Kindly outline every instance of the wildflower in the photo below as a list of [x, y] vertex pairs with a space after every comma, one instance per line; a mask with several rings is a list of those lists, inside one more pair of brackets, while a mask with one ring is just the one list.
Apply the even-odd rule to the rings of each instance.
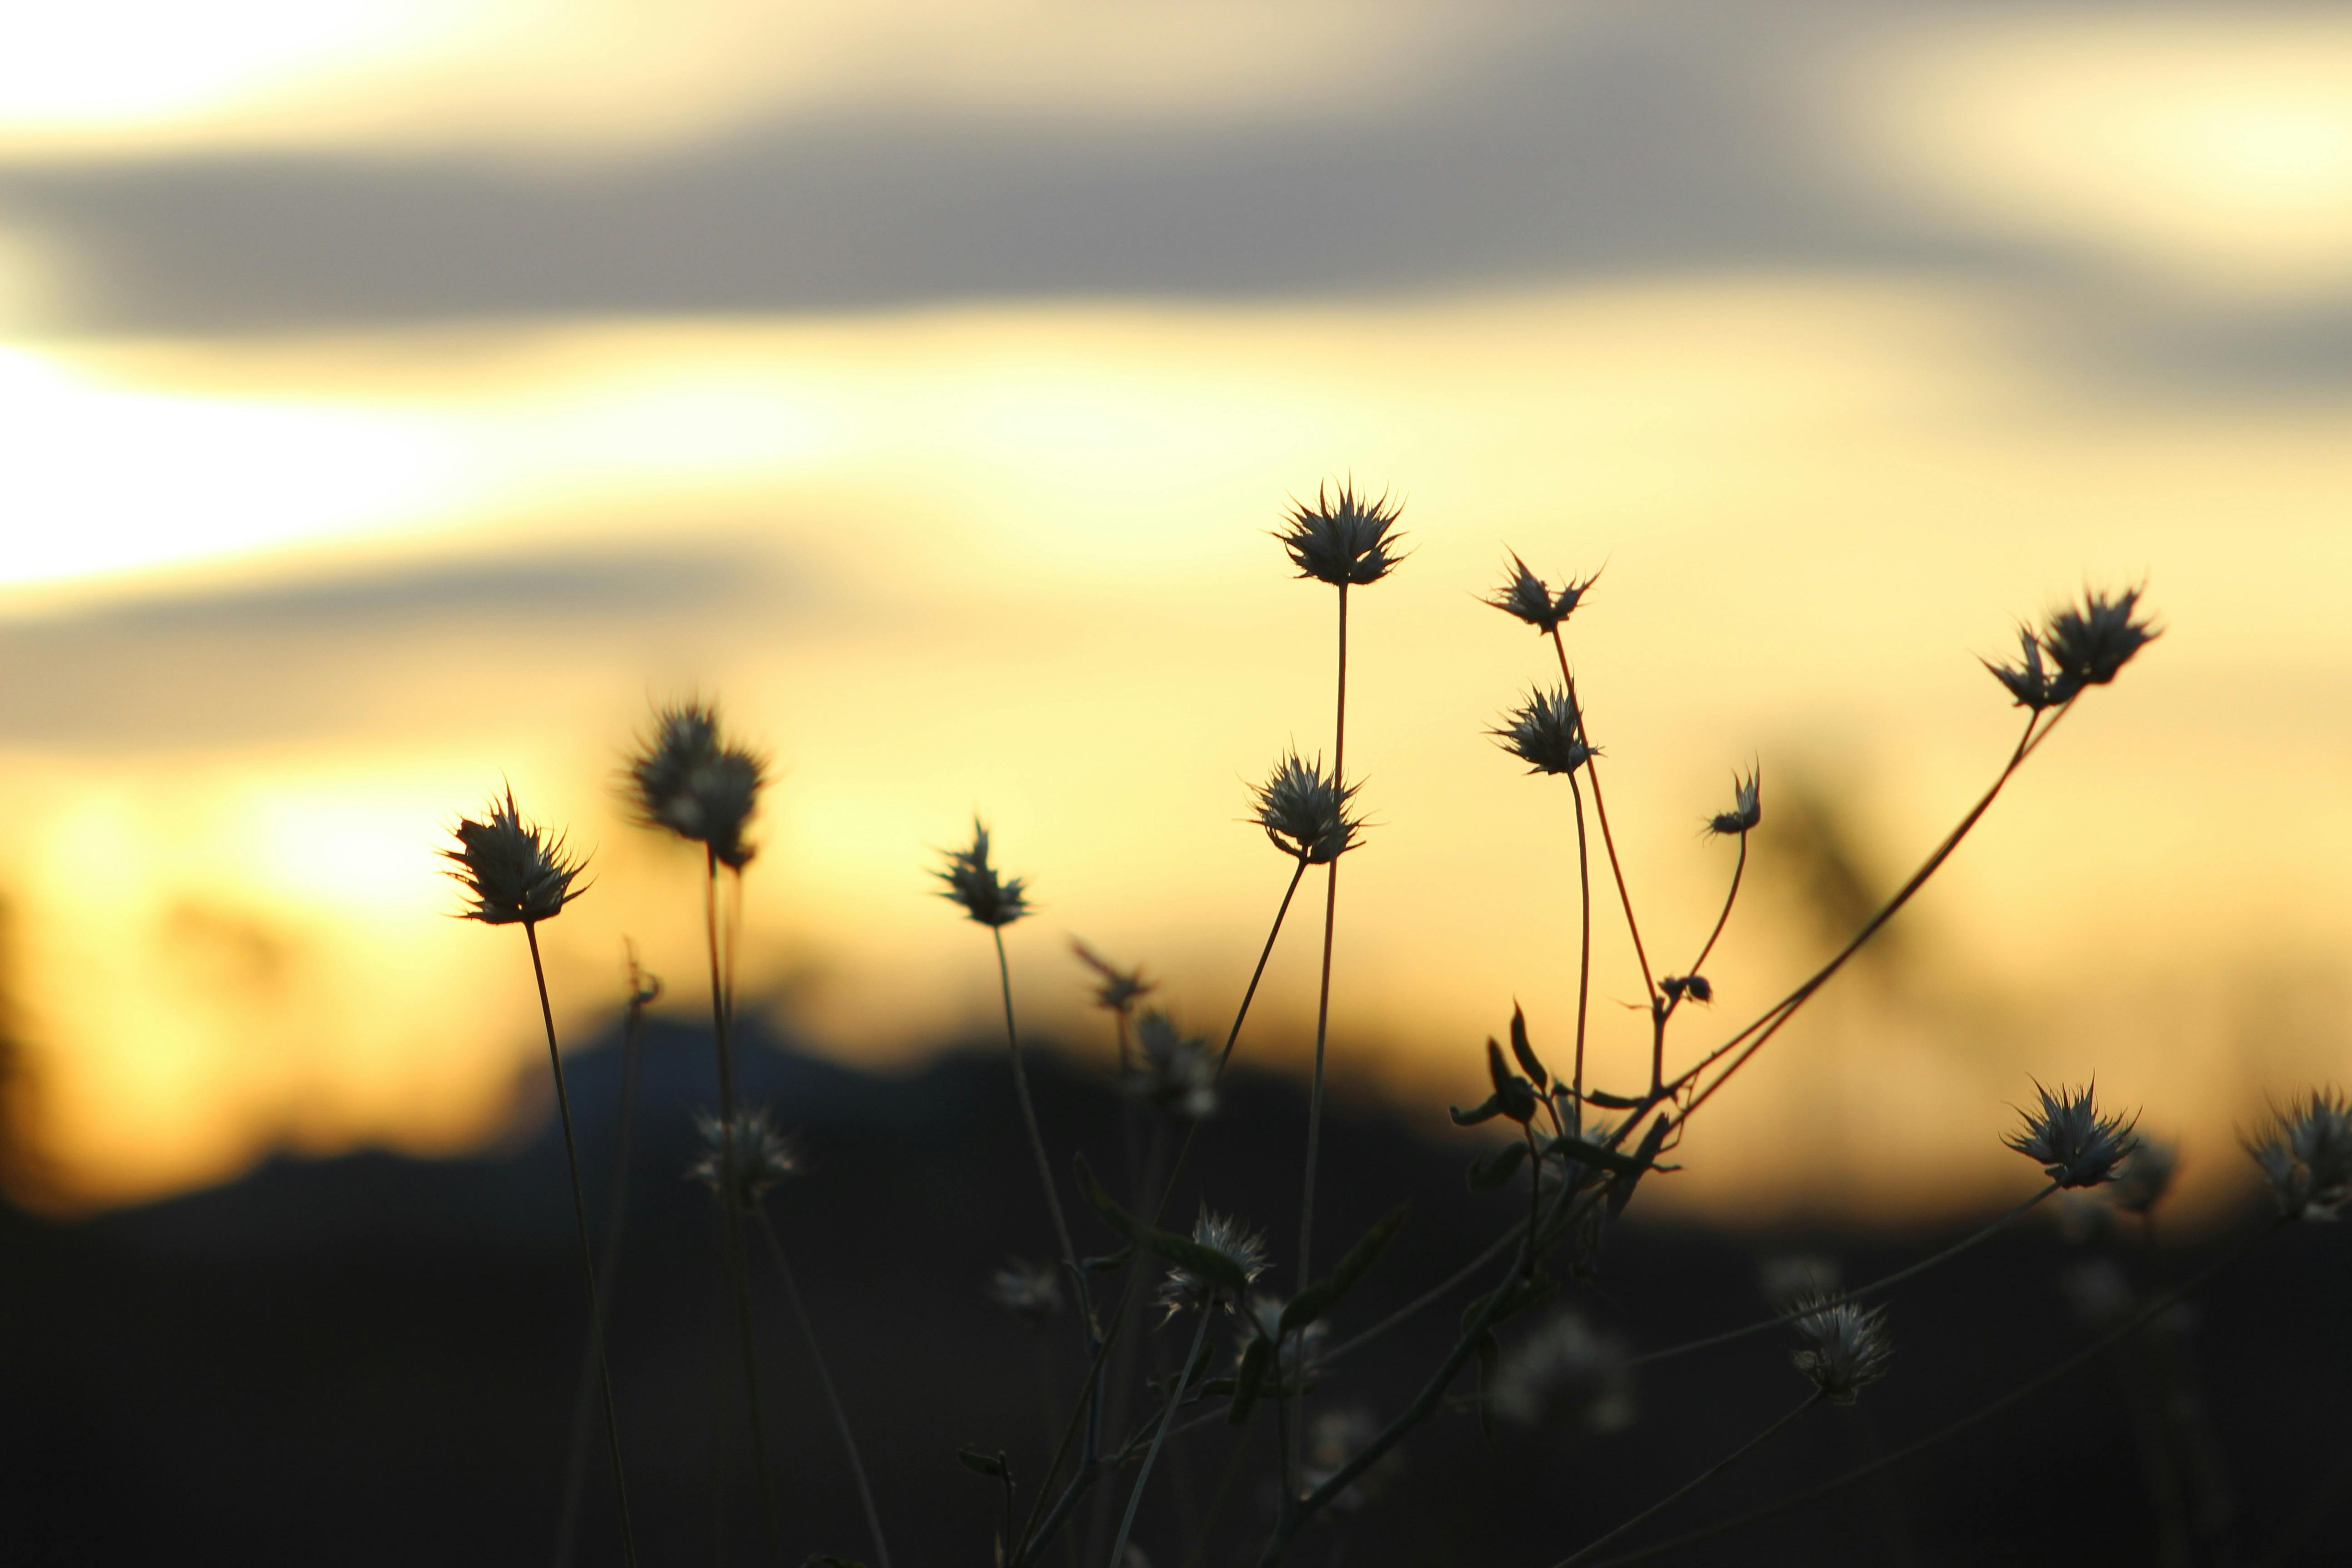
[[2148, 622], [2132, 618], [2142, 591], [2135, 587], [2110, 598], [2095, 591], [2086, 591], [2082, 606], [2068, 605], [2053, 613], [2040, 640], [2055, 668], [2047, 694], [2052, 704], [2068, 701], [2086, 685], [2109, 683], [2138, 649], [2162, 633]]
[[2179, 1162], [2175, 1144], [2146, 1136], [2136, 1140], [2135, 1146], [2121, 1164], [2108, 1196], [2124, 1212], [2147, 1215], [2169, 1192]]
[[1071, 945], [1075, 955], [1100, 978], [1095, 993], [1097, 1005], [1123, 1016], [1129, 1012], [1137, 1000], [1156, 989], [1156, 984], [1144, 979], [1141, 970], [1121, 971], [1077, 938], [1072, 937]]
[[1297, 1389], [1311, 1382], [1320, 1370], [1320, 1358], [1328, 1339], [1328, 1320], [1319, 1319], [1285, 1335], [1279, 1322], [1287, 1302], [1282, 1298], [1255, 1292], [1248, 1298], [1242, 1313], [1242, 1330], [1238, 1350], [1244, 1354], [1251, 1344], [1260, 1340], [1278, 1345], [1278, 1358], [1274, 1370], [1277, 1383], [1285, 1389]]
[[723, 740], [715, 707], [691, 701], [656, 710], [655, 732], [627, 766], [638, 813], [646, 824], [667, 828], [686, 839], [705, 844], [718, 861], [740, 871], [754, 853], [742, 837], [765, 780], [765, 763], [758, 755]]
[[[1246, 1281], [1254, 1282], [1267, 1266], [1264, 1234], [1250, 1232], [1237, 1217], [1216, 1215], [1202, 1205], [1190, 1237], [1195, 1244], [1222, 1255], [1238, 1268]], [[1171, 1268], [1155, 1298], [1170, 1319], [1189, 1308], [1205, 1309], [1216, 1300], [1219, 1289], [1214, 1282], [1181, 1266]]]
[[2024, 1111], [2025, 1126], [2004, 1140], [2008, 1146], [2042, 1164], [2047, 1174], [2063, 1187], [2087, 1187], [2116, 1179], [2119, 1164], [2138, 1144], [2130, 1134], [2132, 1122], [2121, 1117], [2101, 1117], [2096, 1112], [2094, 1086], [2074, 1092], [2062, 1088], [2056, 1095], [2036, 1084], [2042, 1104], [2038, 1111]]
[[1276, 847], [1309, 864], [1327, 864], [1355, 846], [1362, 821], [1348, 810], [1360, 786], [1342, 785], [1336, 777], [1322, 774], [1319, 762], [1306, 763], [1294, 750], [1281, 759], [1265, 784], [1252, 786], [1256, 801], [1255, 819]]
[[2304, 1219], [2331, 1219], [2352, 1196], [2352, 1112], [2339, 1091], [2313, 1089], [2300, 1105], [2273, 1113], [2268, 1137], [2247, 1146], [2274, 1194], [2284, 1215]]
[[1366, 585], [1386, 575], [1400, 558], [1391, 552], [1398, 536], [1389, 532], [1401, 512], [1401, 506], [1390, 505], [1385, 496], [1376, 500], [1359, 499], [1349, 483], [1342, 483], [1335, 500], [1319, 486], [1315, 506], [1295, 503], [1285, 531], [1276, 534], [1301, 574], [1338, 586]]
[[1696, 1003], [1712, 1004], [1712, 983], [1701, 974], [1686, 975], [1669, 975], [1660, 978], [1660, 987], [1669, 1000], [1677, 1002], [1686, 995]]
[[1507, 716], [1503, 727], [1488, 731], [1497, 737], [1504, 748], [1529, 763], [1531, 772], [1556, 775], [1571, 774], [1595, 754], [1584, 733], [1581, 713], [1568, 691], [1535, 689], [1518, 708]]
[[1708, 821], [1707, 832], [1719, 836], [1742, 835], [1757, 827], [1760, 822], [1760, 768], [1752, 768], [1744, 778], [1735, 776], [1735, 804], [1730, 811], [1717, 814]]
[[760, 1196], [800, 1171], [799, 1156], [789, 1140], [773, 1130], [765, 1109], [739, 1110], [731, 1119], [698, 1112], [695, 1120], [703, 1148], [688, 1171], [688, 1179], [698, 1180], [722, 1195], [731, 1169], [737, 1204], [745, 1210], [755, 1206]]
[[489, 924], [534, 923], [555, 917], [581, 890], [572, 887], [583, 864], [567, 856], [562, 836], [551, 837], [538, 826], [521, 817], [509, 788], [502, 801], [493, 797], [482, 821], [461, 817], [453, 831], [460, 847], [438, 852], [456, 866], [449, 873], [466, 886], [474, 905], [464, 915]]
[[1858, 1389], [1885, 1376], [1891, 1356], [1891, 1345], [1885, 1331], [1883, 1309], [1866, 1309], [1850, 1303], [1821, 1309], [1793, 1321], [1793, 1326], [1808, 1347], [1792, 1353], [1792, 1363], [1832, 1403], [1852, 1405]]
[[987, 828], [975, 816], [973, 842], [970, 848], [950, 851], [948, 868], [932, 873], [948, 885], [940, 895], [962, 906], [971, 920], [993, 929], [1013, 923], [1030, 912], [1025, 895], [1025, 880], [1018, 878], [1005, 879], [989, 864], [990, 839]]
[[1123, 1088], [1145, 1105], [1178, 1117], [1196, 1121], [1213, 1114], [1217, 1107], [1216, 1079], [1218, 1064], [1204, 1037], [1183, 1036], [1169, 1015], [1157, 1009], [1143, 1014], [1137, 1024], [1136, 1036], [1140, 1059], [1129, 1071]]
[[1555, 633], [1580, 605], [1581, 599], [1599, 574], [1580, 581], [1568, 581], [1556, 595], [1514, 552], [1511, 556], [1512, 574], [1496, 595], [1483, 602], [1523, 620], [1545, 635]]
[[1597, 1331], [1579, 1313], [1562, 1310], [1508, 1350], [1496, 1366], [1492, 1404], [1497, 1415], [1529, 1427], [1557, 1422], [1597, 1436], [1621, 1430], [1633, 1424], [1637, 1409], [1633, 1364], [1624, 1342]]
[[2039, 712], [2053, 701], [2048, 673], [2042, 662], [2041, 645], [2032, 629], [2020, 626], [2021, 658], [2018, 664], [2013, 667], [1979, 659], [2013, 696], [2016, 705]]
[[1033, 1326], [1041, 1325], [1057, 1315], [1063, 1304], [1059, 1280], [1052, 1267], [1014, 1258], [991, 1276], [988, 1290], [992, 1301]]

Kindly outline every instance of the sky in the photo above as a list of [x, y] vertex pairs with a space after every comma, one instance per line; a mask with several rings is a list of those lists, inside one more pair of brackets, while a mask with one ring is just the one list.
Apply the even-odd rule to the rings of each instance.
[[[47, 1203], [104, 1205], [229, 1178], [275, 1150], [459, 1152], [509, 1135], [538, 1038], [520, 943], [466, 921], [434, 856], [457, 816], [503, 786], [593, 854], [593, 889], [547, 931], [560, 1025], [584, 1037], [618, 1004], [626, 942], [690, 1005], [700, 959], [696, 862], [630, 824], [615, 780], [655, 701], [709, 695], [776, 764], [745, 900], [746, 991], [819, 1050], [888, 1070], [983, 1029], [995, 976], [985, 937], [930, 895], [928, 870], [981, 813], [1040, 907], [1011, 937], [1024, 1013], [1082, 1049], [1105, 1050], [1067, 937], [1147, 966], [1195, 1028], [1223, 1027], [1287, 871], [1245, 822], [1248, 781], [1330, 741], [1332, 595], [1291, 577], [1269, 532], [1319, 486], [1345, 479], [1402, 500], [1412, 556], [1352, 603], [1349, 760], [1377, 826], [1348, 864], [1335, 952], [1334, 1062], [1348, 1092], [1394, 1094], [1423, 1121], [1481, 1092], [1483, 1042], [1523, 1003], [1540, 1042], [1573, 1030], [1574, 831], [1556, 781], [1526, 778], [1484, 731], [1546, 669], [1544, 647], [1481, 602], [1512, 549], [1545, 575], [1603, 574], [1570, 638], [1645, 934], [1696, 951], [1731, 869], [1697, 829], [1748, 764], [1764, 770], [1768, 829], [1685, 1050], [1732, 1032], [1830, 942], [1790, 820], [1820, 823], [1866, 881], [1892, 886], [1998, 771], [2017, 720], [1978, 661], [2084, 584], [2145, 584], [2165, 635], [2038, 755], [1889, 945], [1696, 1125], [1668, 1201], [1717, 1215], [1901, 1218], [1968, 1206], [2032, 1178], [1995, 1139], [2033, 1082], [2087, 1079], [2184, 1144], [2192, 1197], [2215, 1204], [2243, 1184], [2235, 1131], [2346, 1062], [2352, 732], [2352, 9], [2318, 5], [879, 4], [853, 7], [234, 1], [50, 8], [0, 55], [0, 869], [9, 1006]], [[1318, 931], [1288, 930], [1244, 1052], [1295, 1066], [1311, 1027]], [[1601, 1058], [1638, 1071], [1631, 950], [1600, 927]]]

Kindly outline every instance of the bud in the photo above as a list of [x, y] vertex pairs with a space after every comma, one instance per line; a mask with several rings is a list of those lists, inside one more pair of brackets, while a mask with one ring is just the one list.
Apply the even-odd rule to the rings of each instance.
[[2116, 1179], [2119, 1164], [2138, 1144], [2130, 1134], [2132, 1122], [2121, 1117], [2100, 1117], [2095, 1109], [2094, 1086], [2076, 1091], [2063, 1088], [2055, 1094], [2037, 1084], [2041, 1103], [2039, 1110], [2021, 1111], [2026, 1126], [2004, 1140], [2008, 1146], [2042, 1164], [2047, 1174], [2063, 1187], [2087, 1187]]
[[948, 868], [932, 873], [948, 885], [940, 894], [963, 908], [971, 921], [996, 929], [1017, 921], [1030, 912], [1023, 878], [1003, 879], [989, 863], [990, 836], [983, 824], [975, 816], [973, 844], [967, 849], [950, 851]]
[[493, 797], [482, 821], [461, 817], [453, 831], [460, 847], [438, 852], [456, 865], [449, 873], [466, 887], [473, 903], [464, 916], [490, 924], [533, 923], [552, 918], [583, 890], [572, 888], [583, 864], [566, 856], [562, 837], [549, 837], [541, 827], [521, 818], [509, 788], [502, 801]]
[[1891, 1345], [1885, 1331], [1883, 1309], [1867, 1309], [1850, 1303], [1818, 1310], [1793, 1321], [1792, 1325], [1808, 1347], [1792, 1353], [1792, 1363], [1832, 1404], [1852, 1405], [1859, 1389], [1885, 1376], [1891, 1356]]
[[1359, 786], [1344, 786], [1334, 777], [1322, 774], [1319, 763], [1307, 763], [1294, 750], [1281, 759], [1265, 784], [1252, 786], [1256, 801], [1255, 819], [1276, 847], [1309, 864], [1328, 864], [1356, 845], [1362, 821], [1348, 810]]
[[1296, 502], [1284, 531], [1276, 534], [1302, 577], [1311, 577], [1337, 586], [1366, 585], [1385, 576], [1401, 558], [1391, 552], [1398, 537], [1389, 532], [1401, 512], [1401, 505], [1390, 505], [1385, 495], [1376, 500], [1359, 499], [1349, 483], [1342, 483], [1335, 499], [1319, 487], [1314, 507]]
[[1584, 733], [1581, 714], [1572, 697], [1566, 690], [1536, 689], [1519, 707], [1507, 715], [1502, 727], [1490, 731], [1504, 748], [1528, 763], [1532, 772], [1553, 775], [1567, 775], [1583, 766], [1594, 753]]
[[1556, 595], [1514, 552], [1511, 555], [1511, 573], [1497, 595], [1483, 602], [1519, 619], [1547, 635], [1556, 632], [1580, 605], [1582, 598], [1599, 574], [1580, 581], [1569, 580]]

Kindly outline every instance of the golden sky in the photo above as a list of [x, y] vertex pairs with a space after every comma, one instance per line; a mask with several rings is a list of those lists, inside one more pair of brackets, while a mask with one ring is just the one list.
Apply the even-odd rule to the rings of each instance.
[[[1245, 788], [1286, 745], [1328, 745], [1330, 606], [1266, 538], [1288, 500], [1339, 475], [1402, 494], [1415, 555], [1357, 602], [1349, 757], [1379, 826], [1343, 879], [1335, 1049], [1343, 1072], [1433, 1101], [1475, 1092], [1482, 1042], [1521, 1000], [1540, 1039], [1563, 1035], [1573, 996], [1573, 841], [1560, 792], [1521, 775], [1482, 731], [1545, 666], [1536, 639], [1483, 605], [1507, 545], [1548, 575], [1607, 569], [1572, 641], [1644, 922], [1673, 950], [1703, 937], [1728, 858], [1695, 832], [1742, 765], [1827, 803], [1875, 874], [1897, 877], [1992, 773], [2015, 721], [1975, 658], [2084, 583], [2146, 583], [2167, 635], [2063, 730], [1911, 917], [1899, 952], [1780, 1045], [1694, 1131], [1675, 1196], [1720, 1212], [1955, 1206], [2030, 1174], [1993, 1142], [2029, 1080], [2085, 1078], [2184, 1141], [2208, 1195], [2237, 1179], [2231, 1127], [2344, 1059], [2352, 623], [2352, 22], [2326, 8], [1256, 6], [733, 7], [370, 5], [59, 10], [0, 71], [0, 886], [42, 1150], [76, 1201], [114, 1202], [231, 1174], [273, 1147], [460, 1149], [498, 1132], [535, 1044], [519, 941], [461, 922], [430, 851], [500, 781], [595, 853], [596, 888], [548, 931], [562, 1022], [583, 1033], [610, 1013], [624, 937], [681, 981], [698, 963], [692, 864], [625, 824], [613, 774], [651, 699], [709, 692], [780, 765], [748, 894], [747, 982], [826, 1051], [899, 1061], [977, 1018], [993, 980], [983, 938], [928, 893], [926, 868], [982, 811], [1042, 908], [1012, 942], [1029, 1015], [1086, 1030], [1068, 932], [1148, 965], [1202, 1028], [1230, 1009], [1286, 872], [1243, 816]], [[1769, 1000], [1822, 940], [1767, 863], [1716, 964], [1723, 1034]], [[1312, 1008], [1313, 935], [1302, 923], [1276, 956], [1259, 1048], [1292, 1055]], [[1628, 955], [1601, 944], [1611, 1059], [1633, 1061]]]

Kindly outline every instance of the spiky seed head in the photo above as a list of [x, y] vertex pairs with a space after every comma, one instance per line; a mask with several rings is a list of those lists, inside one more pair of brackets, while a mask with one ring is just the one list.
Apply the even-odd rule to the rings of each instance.
[[2315, 1089], [2284, 1110], [2273, 1110], [2266, 1135], [2246, 1144], [2285, 1215], [2294, 1219], [2331, 1220], [2352, 1197], [2352, 1111], [2339, 1090]]
[[1156, 983], [1146, 980], [1140, 968], [1121, 971], [1079, 939], [1073, 937], [1070, 943], [1075, 955], [1099, 977], [1095, 993], [1096, 1005], [1122, 1016], [1129, 1014], [1138, 1000], [1156, 989]]
[[1341, 482], [1335, 497], [1320, 485], [1314, 504], [1295, 503], [1283, 530], [1276, 534], [1302, 577], [1311, 577], [1336, 586], [1366, 585], [1385, 576], [1401, 558], [1393, 549], [1401, 535], [1389, 532], [1401, 513], [1401, 503], [1391, 503], [1386, 496], [1361, 499], [1353, 491], [1351, 482]]
[[492, 796], [481, 819], [461, 817], [452, 830], [459, 847], [437, 852], [454, 864], [448, 872], [467, 889], [471, 904], [464, 916], [490, 924], [533, 923], [553, 918], [584, 889], [572, 887], [584, 864], [568, 855], [562, 836], [551, 836], [520, 814], [510, 788], [502, 798]]
[[1732, 810], [1717, 814], [1709, 819], [1707, 830], [1710, 834], [1726, 837], [1742, 835], [1756, 828], [1760, 824], [1760, 767], [1752, 767], [1745, 776], [1735, 775], [1735, 799]]
[[1571, 774], [1595, 754], [1585, 734], [1581, 712], [1568, 690], [1537, 689], [1516, 709], [1507, 715], [1503, 725], [1489, 731], [1505, 749], [1528, 763], [1531, 772], [1553, 775]]
[[1585, 1318], [1572, 1310], [1561, 1310], [1507, 1350], [1497, 1365], [1492, 1392], [1495, 1413], [1522, 1426], [1561, 1425], [1599, 1436], [1622, 1429], [1633, 1424], [1637, 1409], [1634, 1369], [1629, 1347], [1620, 1339], [1594, 1329]]
[[1198, 1121], [1213, 1115], [1217, 1106], [1218, 1058], [1204, 1037], [1185, 1035], [1167, 1013], [1156, 1009], [1144, 1013], [1136, 1024], [1137, 1056], [1123, 1086], [1127, 1092], [1150, 1109], [1180, 1119]]
[[764, 1108], [739, 1108], [731, 1118], [698, 1112], [695, 1119], [700, 1145], [695, 1161], [688, 1166], [688, 1176], [709, 1186], [724, 1199], [731, 1173], [736, 1205], [751, 1210], [764, 1194], [799, 1172], [801, 1161], [791, 1141], [774, 1130]]
[[1556, 594], [1514, 552], [1510, 557], [1510, 570], [1499, 592], [1484, 602], [1517, 618], [1547, 635], [1555, 633], [1580, 605], [1583, 596], [1599, 575], [1598, 572], [1580, 581], [1568, 580]]
[[1989, 659], [1979, 659], [2011, 693], [2016, 705], [2038, 712], [2052, 703], [2049, 673], [2043, 664], [2041, 646], [2033, 631], [2021, 624], [2018, 631], [2021, 653], [2015, 666], [1998, 664]]
[[1063, 1304], [1059, 1279], [1052, 1266], [1014, 1258], [992, 1273], [987, 1289], [993, 1303], [1032, 1326], [1041, 1326], [1057, 1315]]
[[1321, 1370], [1321, 1356], [1328, 1342], [1328, 1322], [1320, 1318], [1302, 1328], [1284, 1335], [1279, 1323], [1287, 1303], [1286, 1298], [1253, 1291], [1242, 1308], [1237, 1352], [1244, 1354], [1252, 1342], [1261, 1340], [1279, 1346], [1275, 1370], [1277, 1381], [1286, 1388], [1297, 1388], [1313, 1380]]
[[1357, 844], [1362, 820], [1349, 809], [1360, 785], [1342, 785], [1336, 777], [1322, 773], [1319, 759], [1307, 763], [1294, 749], [1279, 760], [1265, 784], [1251, 787], [1255, 799], [1255, 819], [1277, 848], [1309, 864], [1327, 864]]
[[[1190, 1238], [1198, 1245], [1219, 1253], [1234, 1264], [1247, 1282], [1254, 1282], [1266, 1268], [1266, 1250], [1264, 1234], [1251, 1231], [1238, 1218], [1213, 1214], [1204, 1205], [1200, 1211]], [[1158, 1291], [1155, 1301], [1165, 1310], [1164, 1321], [1189, 1309], [1205, 1309], [1220, 1299], [1221, 1291], [1215, 1282], [1180, 1266], [1171, 1268]], [[1223, 1302], [1229, 1311], [1234, 1303]]]
[[2087, 685], [2109, 683], [2138, 650], [2162, 634], [2150, 621], [2134, 616], [2142, 591], [2135, 587], [2112, 595], [2087, 590], [2081, 605], [2068, 605], [2053, 613], [2040, 640], [2054, 668], [2047, 692], [2052, 704], [2068, 701]]
[[1792, 1353], [1792, 1363], [1828, 1400], [1840, 1405], [1852, 1405], [1859, 1389], [1885, 1376], [1891, 1358], [1891, 1344], [1885, 1328], [1883, 1309], [1864, 1308], [1850, 1302], [1819, 1309], [1791, 1321], [1806, 1347]]
[[2118, 1166], [2138, 1143], [2131, 1132], [2136, 1118], [2102, 1117], [2096, 1110], [2095, 1084], [2076, 1090], [2062, 1087], [2055, 1093], [2037, 1083], [2040, 1109], [2022, 1110], [2024, 1127], [2004, 1139], [2008, 1146], [2041, 1163], [2048, 1175], [2064, 1188], [2089, 1187], [2116, 1179]]
[[971, 921], [998, 929], [1014, 922], [1030, 913], [1024, 878], [1004, 878], [990, 863], [990, 834], [982, 822], [975, 816], [972, 844], [967, 848], [949, 851], [948, 867], [932, 874], [947, 884], [940, 895], [961, 906]]
[[2106, 1195], [2116, 1206], [2126, 1213], [2144, 1215], [2151, 1213], [2170, 1191], [2178, 1167], [2178, 1152], [2176, 1144], [2142, 1134], [2122, 1163]]
[[765, 782], [766, 764], [756, 753], [725, 740], [716, 707], [691, 700], [656, 709], [653, 733], [642, 742], [627, 766], [634, 805], [641, 820], [706, 846], [718, 861], [740, 871], [755, 853], [743, 837]]

